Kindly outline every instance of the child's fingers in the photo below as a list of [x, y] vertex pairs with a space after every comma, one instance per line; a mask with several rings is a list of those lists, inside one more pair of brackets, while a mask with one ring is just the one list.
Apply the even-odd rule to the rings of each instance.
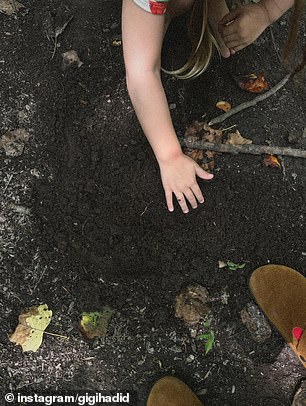
[[234, 41], [227, 43], [226, 44], [227, 47], [236, 51], [237, 53], [237, 51], [242, 49], [249, 45], [249, 43], [241, 40], [236, 40], [238, 41]]
[[170, 190], [165, 190], [165, 195], [168, 209], [170, 212], [174, 211], [173, 200], [172, 191]]
[[226, 46], [229, 48], [234, 49], [239, 46], [242, 45], [241, 39], [240, 41], [238, 40], [234, 40], [236, 41], [225, 42]]
[[177, 200], [182, 210], [185, 214], [189, 212], [189, 210], [184, 196], [183, 193], [178, 192], [176, 193], [175, 193]]
[[195, 197], [192, 191], [190, 190], [192, 189], [188, 189], [184, 191], [184, 194], [185, 196], [188, 200], [191, 205], [191, 207], [195, 209], [198, 205]]
[[218, 30], [223, 37], [223, 38], [230, 35], [235, 34], [237, 31], [237, 27], [235, 23], [235, 22], [228, 26], [224, 26], [219, 24], [218, 29]]
[[224, 25], [231, 23], [231, 22], [239, 16], [241, 12], [239, 8], [237, 9], [232, 11], [225, 15], [219, 22], [219, 24]]
[[235, 53], [243, 49], [247, 46], [247, 44], [244, 44], [231, 48], [234, 53]]
[[196, 172], [196, 175], [201, 178], [207, 180], [209, 180], [213, 178], [214, 176], [213, 174], [209, 173], [204, 170], [198, 165], [196, 164], [195, 168]]
[[193, 193], [199, 202], [199, 203], [203, 203], [204, 202], [204, 198], [200, 188], [199, 187], [197, 183], [195, 183], [192, 187], [191, 185], [191, 189]]
[[225, 37], [222, 37], [223, 41], [226, 44], [224, 45], [231, 43], [229, 42], [238, 41], [239, 39], [241, 40], [238, 34], [236, 33], [234, 34], [232, 34]]

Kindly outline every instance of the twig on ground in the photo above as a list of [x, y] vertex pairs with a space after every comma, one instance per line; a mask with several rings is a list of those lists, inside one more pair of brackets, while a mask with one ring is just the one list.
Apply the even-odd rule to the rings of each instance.
[[24, 327], [30, 328], [34, 330], [39, 331], [45, 334], [50, 335], [52, 336], [61, 338], [66, 339], [68, 340], [69, 338], [68, 336], [60, 335], [62, 334], [53, 333], [46, 331], [45, 330], [34, 327], [29, 327], [29, 325], [21, 323], [21, 325], [26, 326]]
[[56, 28], [54, 34], [53, 39], [54, 37], [54, 47], [53, 52], [51, 58], [52, 60], [54, 56], [56, 51], [58, 41], [57, 43], [57, 41], [58, 37], [64, 32], [68, 25], [74, 17], [75, 16], [71, 16], [63, 25], [64, 26], [58, 27]]
[[284, 157], [280, 156], [279, 159], [281, 163], [282, 170], [283, 176], [283, 180], [287, 182], [294, 192], [296, 192], [296, 189], [292, 184], [290, 180], [287, 176], [285, 164], [285, 160]]
[[30, 288], [31, 293], [29, 294], [33, 295], [33, 294], [36, 289], [38, 285], [42, 279], [46, 271], [46, 268], [48, 267], [45, 267], [42, 272], [39, 278], [32, 289]]
[[141, 216], [143, 216], [149, 207], [153, 202], [152, 200], [151, 202], [149, 202], [143, 211], [140, 215]]
[[4, 195], [9, 185], [13, 178], [14, 174], [13, 172], [13, 174], [9, 176], [8, 180], [5, 187], [3, 191], [3, 195]]
[[[44, 333], [45, 334], [60, 338], [66, 339], [69, 340], [69, 337], [67, 336], [62, 335], [54, 333], [46, 332], [48, 331], [43, 331]], [[37, 328], [36, 330], [38, 330]], [[42, 331], [41, 329], [40, 331]]]
[[180, 141], [182, 145], [192, 149], [210, 150], [212, 151], [228, 153], [237, 154], [242, 153], [256, 155], [267, 154], [285, 156], [289, 156], [299, 158], [306, 158], [306, 151], [301, 149], [295, 149], [287, 147], [270, 146], [250, 144], [246, 145], [219, 144], [215, 143], [211, 143], [200, 141], [193, 141], [189, 142], [181, 139]]
[[237, 127], [237, 124], [235, 124], [231, 126], [220, 130], [222, 131], [223, 132], [224, 132], [236, 127]]
[[253, 99], [247, 102], [245, 102], [233, 108], [227, 112], [211, 120], [208, 124], [210, 126], [220, 123], [227, 119], [233, 115], [255, 105], [260, 102], [266, 99], [274, 94], [286, 84], [293, 74], [289, 73], [277, 84], [266, 92], [264, 93], [259, 95]]
[[283, 180], [286, 180], [287, 178], [286, 174], [285, 161], [283, 157], [281, 155], [279, 158], [281, 165], [283, 176]]

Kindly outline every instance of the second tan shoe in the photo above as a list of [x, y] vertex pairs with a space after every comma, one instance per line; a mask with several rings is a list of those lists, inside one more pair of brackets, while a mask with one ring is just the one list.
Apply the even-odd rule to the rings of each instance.
[[155, 383], [150, 392], [147, 402], [147, 406], [204, 406], [202, 402], [198, 398], [191, 390], [186, 384], [177, 378], [171, 376], [167, 376], [160, 379]]
[[281, 265], [266, 265], [255, 270], [251, 276], [249, 286], [258, 304], [268, 318], [274, 325], [284, 338], [296, 354], [301, 362], [306, 368], [306, 278], [298, 272], [288, 267]]

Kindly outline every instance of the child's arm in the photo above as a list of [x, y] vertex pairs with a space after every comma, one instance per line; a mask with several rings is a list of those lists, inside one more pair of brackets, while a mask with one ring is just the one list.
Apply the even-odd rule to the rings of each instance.
[[204, 171], [191, 159], [183, 154], [172, 123], [166, 98], [160, 77], [161, 50], [165, 27], [165, 15], [153, 15], [141, 9], [130, 0], [123, 0], [122, 25], [124, 58], [126, 67], [127, 85], [130, 96], [138, 118], [145, 134], [151, 145], [160, 167], [162, 181], [166, 197], [168, 209], [174, 211], [172, 195], [174, 193], [184, 213], [188, 213], [187, 199], [193, 208], [197, 207], [197, 200], [201, 203], [205, 200], [196, 181], [196, 174], [204, 179], [210, 179], [214, 176]]
[[242, 49], [255, 41], [264, 30], [283, 15], [294, 4], [294, 0], [262, 0], [256, 4], [251, 4], [239, 7], [228, 14], [219, 22], [219, 30], [223, 38], [225, 45], [234, 53]]

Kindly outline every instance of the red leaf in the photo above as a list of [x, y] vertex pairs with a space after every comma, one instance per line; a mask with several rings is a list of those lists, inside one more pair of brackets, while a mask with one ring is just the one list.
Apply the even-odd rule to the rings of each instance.
[[269, 86], [265, 79], [264, 74], [260, 73], [258, 76], [254, 74], [252, 74], [245, 76], [245, 80], [241, 81], [238, 82], [239, 87], [242, 89], [252, 93], [260, 93], [267, 89]]
[[268, 154], [267, 156], [266, 154], [263, 160], [263, 164], [264, 166], [275, 167], [281, 168], [281, 164], [277, 156]]

